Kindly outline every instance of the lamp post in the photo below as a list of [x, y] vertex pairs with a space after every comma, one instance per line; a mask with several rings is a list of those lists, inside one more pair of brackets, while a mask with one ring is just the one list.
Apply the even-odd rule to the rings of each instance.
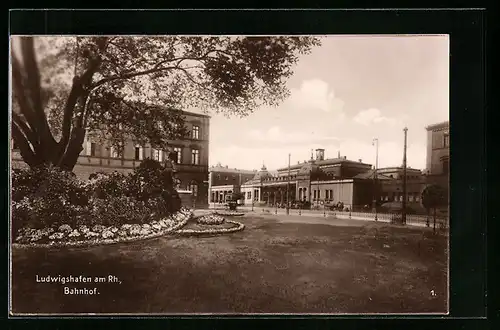
[[373, 205], [375, 213], [375, 221], [378, 221], [378, 212], [377, 208], [378, 194], [378, 181], [377, 183], [378, 177], [378, 146], [379, 142], [378, 138], [374, 138], [373, 141], [373, 145], [375, 145], [376, 149], [376, 158], [374, 174], [373, 179], [374, 177], [373, 204]]
[[290, 161], [291, 155], [289, 152], [288, 159], [288, 174], [286, 192], [287, 193], [286, 200], [286, 214], [289, 215], [290, 209]]
[[402, 213], [402, 223], [406, 225], [406, 215], [407, 193], [407, 132], [408, 130], [406, 126], [403, 130], [404, 132], [404, 142], [403, 163], [403, 192]]

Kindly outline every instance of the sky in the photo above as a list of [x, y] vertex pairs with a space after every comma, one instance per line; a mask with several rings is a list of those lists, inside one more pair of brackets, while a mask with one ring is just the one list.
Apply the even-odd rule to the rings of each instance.
[[291, 165], [310, 159], [312, 149], [325, 148], [325, 158], [336, 158], [339, 152], [348, 159], [375, 165], [376, 149], [372, 142], [375, 137], [379, 140], [378, 167], [402, 166], [404, 137], [403, 128], [408, 127], [407, 165], [413, 168], [424, 169], [426, 158], [426, 126], [449, 120], [449, 36], [325, 36], [321, 46], [313, 49], [312, 53], [301, 57], [288, 84], [292, 95], [277, 108], [261, 108], [243, 119], [235, 117], [229, 119], [221, 115], [212, 114], [210, 125], [210, 138], [209, 163], [214, 166], [219, 162], [230, 167], [251, 170], [261, 168], [264, 163], [269, 170], [288, 166], [288, 154], [291, 153]]

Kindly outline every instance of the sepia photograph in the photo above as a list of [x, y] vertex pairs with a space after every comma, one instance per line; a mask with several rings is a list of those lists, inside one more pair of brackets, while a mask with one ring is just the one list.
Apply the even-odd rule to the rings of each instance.
[[10, 35], [10, 54], [10, 302], [10, 315], [122, 315], [379, 314], [449, 314], [449, 193], [450, 141], [449, 99], [450, 35], [338, 35]]

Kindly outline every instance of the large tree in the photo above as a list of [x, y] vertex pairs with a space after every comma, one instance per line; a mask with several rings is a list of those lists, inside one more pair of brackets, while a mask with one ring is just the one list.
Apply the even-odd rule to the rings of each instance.
[[120, 148], [125, 140], [132, 139], [139, 143], [168, 149], [168, 141], [186, 134], [183, 119], [178, 110], [194, 108], [229, 115], [245, 116], [262, 106], [276, 106], [288, 96], [286, 81], [292, 74], [292, 69], [302, 55], [310, 52], [312, 48], [320, 44], [319, 38], [310, 37], [188, 37], [178, 36], [156, 37], [17, 37], [12, 39], [12, 89], [13, 93], [12, 122], [12, 137], [26, 163], [32, 167], [44, 164], [50, 164], [72, 171], [82, 150], [86, 133], [91, 132], [110, 142], [115, 148]]

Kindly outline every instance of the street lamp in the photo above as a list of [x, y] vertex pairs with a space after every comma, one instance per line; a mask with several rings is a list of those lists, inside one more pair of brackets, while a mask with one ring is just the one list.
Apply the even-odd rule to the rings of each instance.
[[375, 210], [375, 221], [378, 221], [378, 212], [377, 208], [378, 192], [378, 181], [377, 183], [378, 177], [378, 146], [379, 142], [378, 138], [374, 138], [372, 144], [373, 145], [375, 145], [376, 149], [376, 158], [374, 174], [373, 179], [374, 177], [374, 189], [373, 193], [374, 195], [373, 202], [373, 206]]
[[402, 214], [402, 223], [406, 225], [406, 219], [407, 191], [407, 134], [408, 128], [406, 127], [403, 129], [404, 133], [404, 143], [403, 164], [403, 196], [402, 209], [403, 207]]
[[291, 155], [289, 152], [288, 159], [288, 170], [287, 185], [286, 189], [287, 193], [286, 202], [287, 203], [286, 208], [286, 214], [289, 215], [290, 209], [290, 161]]

